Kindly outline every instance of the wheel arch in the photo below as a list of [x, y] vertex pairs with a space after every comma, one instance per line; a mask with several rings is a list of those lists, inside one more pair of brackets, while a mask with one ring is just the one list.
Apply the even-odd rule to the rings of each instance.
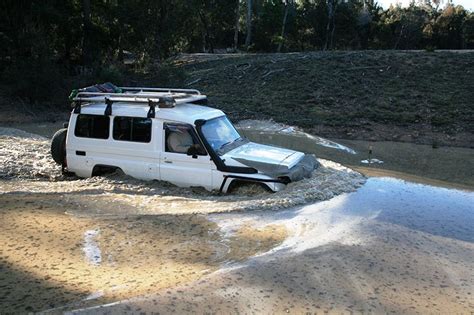
[[278, 183], [283, 184], [288, 184], [284, 179], [279, 179], [267, 178], [269, 179], [253, 177], [236, 175], [225, 175], [221, 185], [219, 192], [222, 193], [226, 193], [230, 191], [233, 185], [238, 185], [239, 183], [243, 184], [248, 183], [256, 183], [262, 185], [266, 189], [271, 190], [269, 191], [275, 192], [272, 184]]
[[119, 171], [123, 172], [123, 171], [120, 167], [111, 165], [101, 164], [96, 164], [92, 169], [91, 177], [92, 176], [100, 176], [113, 173], [119, 170]]

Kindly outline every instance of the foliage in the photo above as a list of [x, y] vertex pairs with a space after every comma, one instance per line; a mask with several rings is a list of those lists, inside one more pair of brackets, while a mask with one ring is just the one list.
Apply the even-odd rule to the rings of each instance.
[[[251, 0], [251, 14], [247, 15], [247, 0], [169, 0], [6, 0], [0, 3], [0, 71], [3, 83], [14, 83], [13, 92], [31, 99], [44, 99], [39, 90], [42, 85], [49, 86], [56, 81], [73, 77], [122, 81], [124, 71], [140, 72], [154, 70], [155, 63], [181, 52], [222, 52], [234, 48], [234, 32], [239, 42], [237, 48], [260, 52], [321, 50], [326, 49], [350, 50], [359, 49], [474, 49], [474, 13], [449, 3], [440, 8], [439, 1], [414, 2], [408, 7], [393, 6], [384, 11], [375, 0]], [[248, 18], [252, 20], [251, 42], [244, 47], [243, 40], [249, 31], [246, 27]], [[161, 69], [166, 74], [166, 65]]]

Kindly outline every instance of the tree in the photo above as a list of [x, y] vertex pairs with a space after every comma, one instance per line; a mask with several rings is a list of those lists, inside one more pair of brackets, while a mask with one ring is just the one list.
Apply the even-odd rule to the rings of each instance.
[[248, 49], [251, 44], [252, 40], [252, 0], [247, 0], [247, 19], [246, 17], [247, 25], [246, 29], [247, 33], [245, 43], [246, 48]]
[[235, 18], [234, 35], [233, 40], [234, 38], [233, 46], [234, 50], [237, 50], [238, 48], [239, 27], [240, 23], [240, 0], [236, 0], [236, 7]]
[[339, 0], [327, 0], [327, 7], [328, 17], [326, 29], [326, 37], [324, 46], [324, 50], [332, 49], [335, 30], [335, 22], [336, 12], [338, 1]]
[[83, 21], [84, 25], [83, 30], [83, 39], [82, 37], [83, 45], [82, 53], [83, 59], [83, 63], [88, 66], [92, 61], [92, 42], [91, 37], [92, 33], [91, 14], [91, 9], [90, 0], [82, 0], [83, 17]]
[[278, 45], [277, 52], [281, 52], [281, 49], [283, 45], [285, 38], [285, 31], [287, 22], [288, 14], [290, 3], [292, 4], [294, 2], [291, 0], [284, 0], [284, 11], [282, 24], [281, 35], [281, 39]]
[[[0, 73], [4, 83], [20, 81], [23, 86], [15, 89], [15, 93], [26, 95], [32, 100], [40, 98], [41, 86], [49, 86], [55, 82], [68, 82], [69, 76], [78, 76], [87, 80], [108, 67], [123, 68], [124, 55], [133, 56], [136, 69], [146, 70], [177, 53], [213, 51], [231, 47], [238, 48], [240, 36], [245, 36], [245, 48], [260, 52], [329, 49], [420, 49], [432, 47], [448, 49], [474, 48], [474, 14], [460, 6], [455, 6], [448, 2], [442, 9], [443, 0], [418, 0], [408, 7], [392, 6], [384, 11], [375, 0], [244, 0], [200, 0], [34, 0], [2, 0], [0, 5]], [[57, 79], [65, 75], [65, 80]]]

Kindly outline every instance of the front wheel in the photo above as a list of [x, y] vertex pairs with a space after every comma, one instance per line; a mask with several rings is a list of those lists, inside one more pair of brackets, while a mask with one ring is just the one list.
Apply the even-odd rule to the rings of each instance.
[[265, 194], [271, 192], [272, 192], [265, 184], [261, 183], [241, 181], [236, 180], [238, 181], [232, 181], [227, 191], [229, 193], [238, 195], [251, 196]]

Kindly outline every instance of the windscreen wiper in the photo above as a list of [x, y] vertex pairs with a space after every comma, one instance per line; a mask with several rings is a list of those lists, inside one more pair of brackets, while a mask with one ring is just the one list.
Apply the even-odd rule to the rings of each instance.
[[242, 141], [244, 138], [240, 136], [240, 137], [237, 138], [231, 141], [229, 141], [223, 144], [219, 147], [218, 151], [221, 151], [225, 146], [235, 143], [233, 142]]

